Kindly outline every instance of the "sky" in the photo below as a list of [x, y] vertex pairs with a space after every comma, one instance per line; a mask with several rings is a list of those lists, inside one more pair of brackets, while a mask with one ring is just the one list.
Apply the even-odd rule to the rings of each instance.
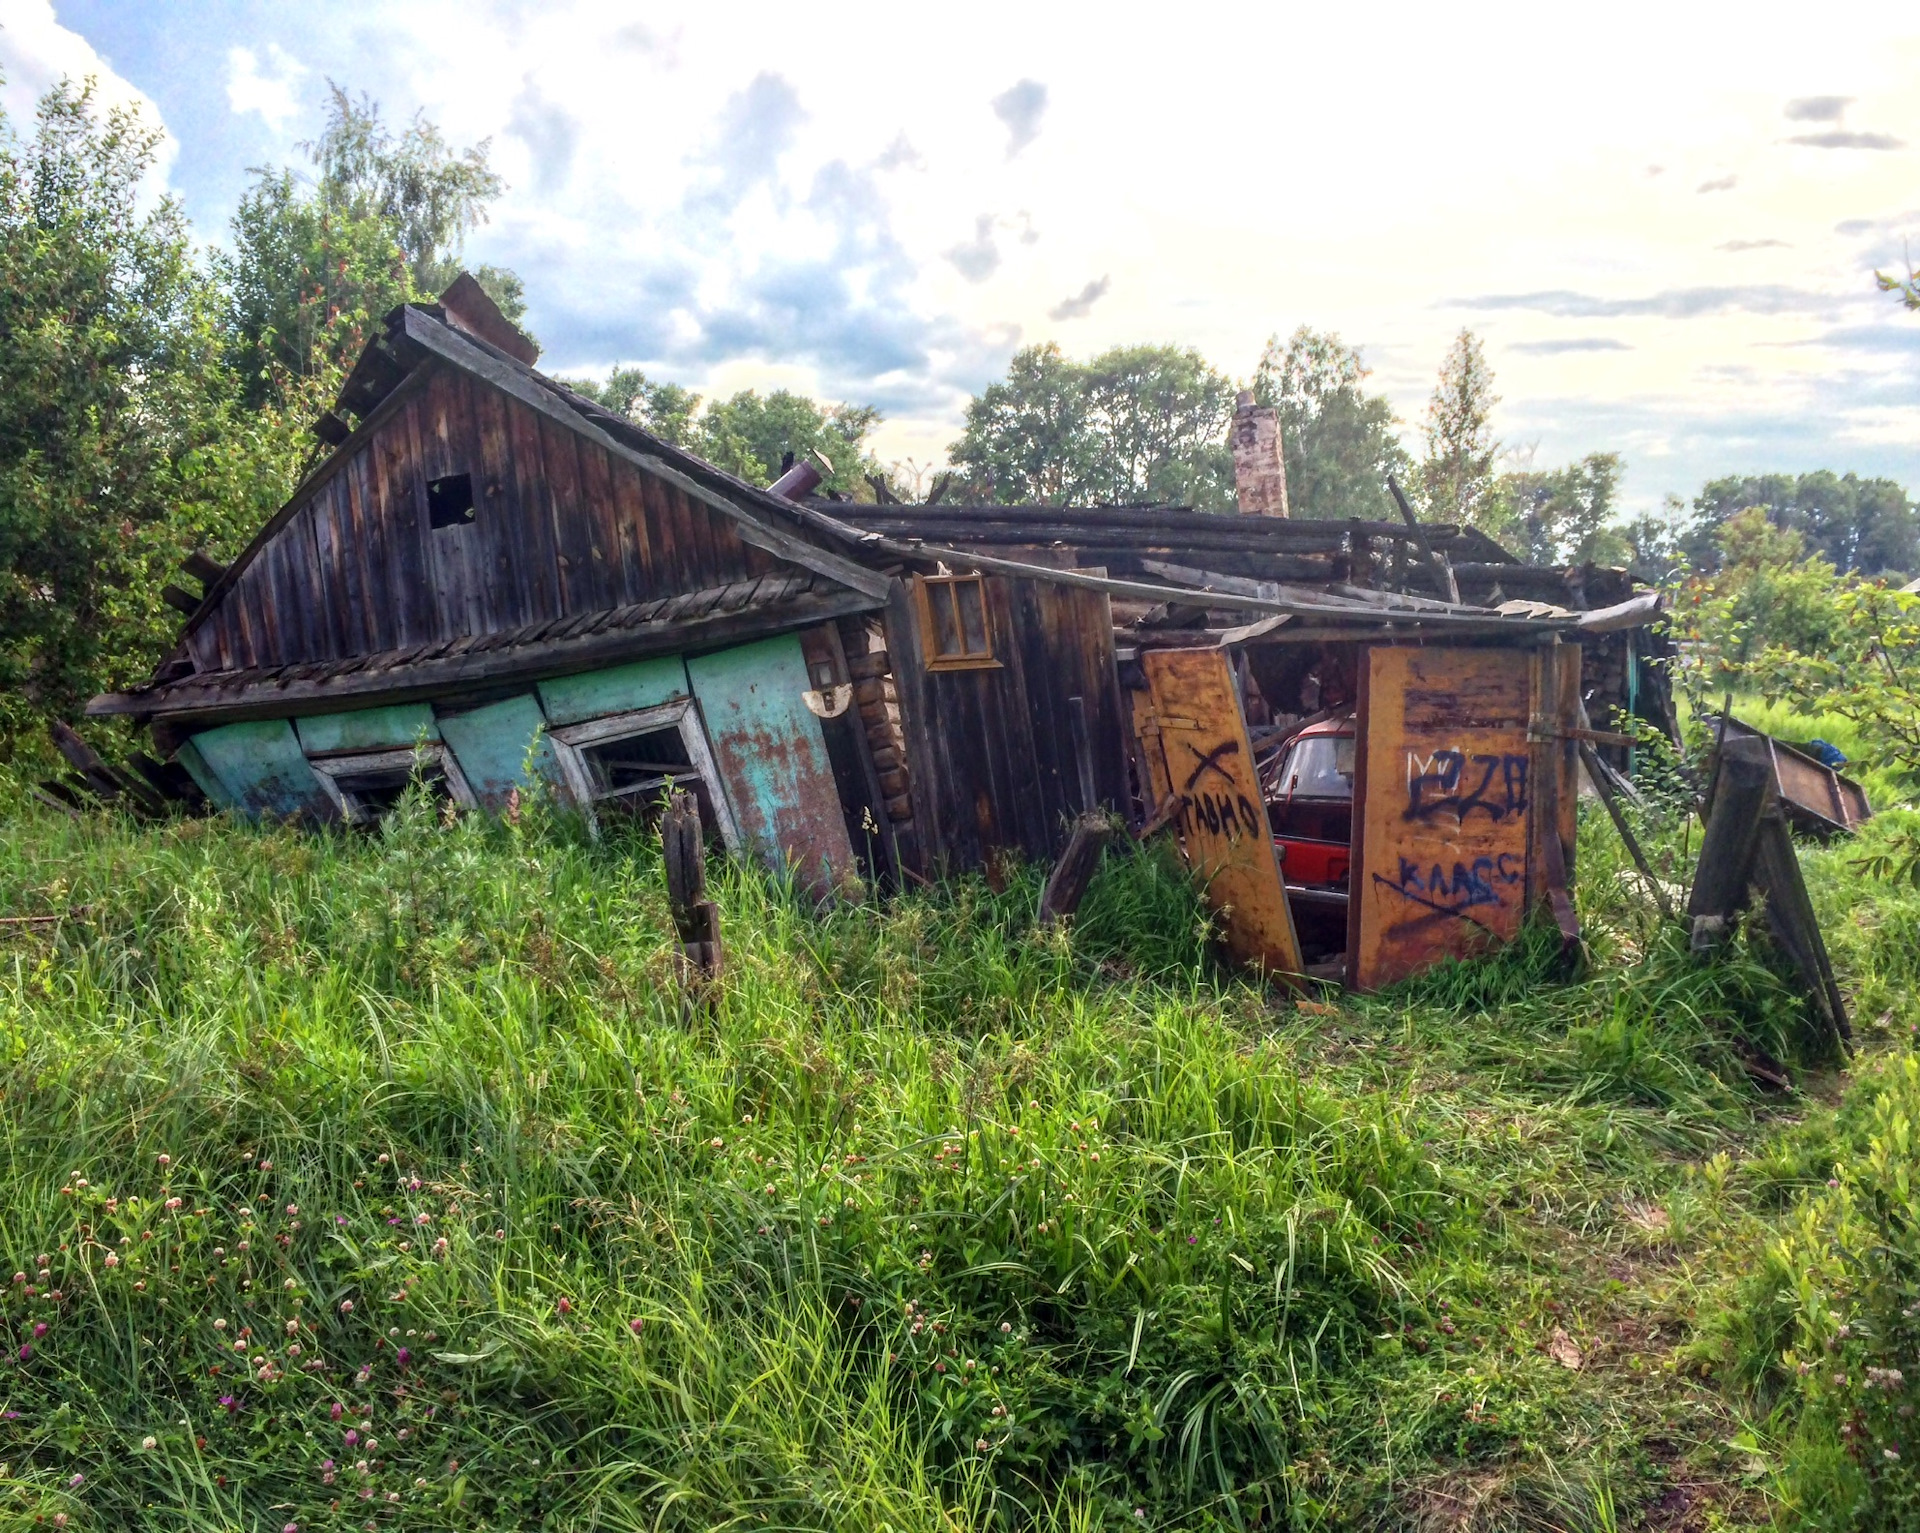
[[103, 99], [137, 101], [170, 135], [159, 187], [180, 198], [204, 240], [219, 241], [253, 167], [294, 163], [323, 123], [329, 80], [372, 97], [393, 122], [422, 113], [459, 147], [485, 140], [508, 188], [466, 253], [521, 273], [545, 371], [594, 375], [622, 362], [709, 393], [787, 387], [883, 410], [876, 448], [911, 476], [941, 463], [970, 396], [1001, 375], [1015, 348], [1051, 339], [1077, 358], [1136, 341], [1194, 346], [1229, 376], [1250, 378], [1266, 338], [1308, 324], [1357, 345], [1418, 454], [1420, 419], [1443, 353], [1462, 326], [1483, 337], [1501, 398], [1494, 424], [1513, 464], [1548, 468], [1599, 450], [1623, 455], [1627, 509], [1649, 509], [1720, 474], [1833, 468], [1920, 482], [1920, 323], [1873, 284], [1920, 253], [1920, 26], [1903, 6], [1294, 4], [1089, 7], [975, 0], [959, 5], [689, 5], [451, 0], [294, 6], [227, 0], [0, 0], [0, 105], [23, 126], [37, 94], [61, 75], [96, 75]]

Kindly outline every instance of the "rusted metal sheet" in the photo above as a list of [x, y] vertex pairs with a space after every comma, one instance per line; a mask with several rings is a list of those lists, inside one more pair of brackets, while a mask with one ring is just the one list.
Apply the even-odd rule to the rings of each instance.
[[[1407, 977], [1441, 960], [1480, 952], [1517, 934], [1529, 907], [1538, 743], [1529, 739], [1540, 663], [1527, 649], [1371, 647], [1362, 674], [1359, 708], [1349, 978], [1354, 988], [1372, 989]], [[1555, 793], [1544, 822], [1557, 837], [1562, 812]], [[1557, 699], [1560, 673], [1550, 667], [1549, 700]]]
[[858, 873], [820, 723], [803, 703], [810, 681], [798, 637], [788, 634], [693, 659], [687, 663], [687, 672], [735, 818], [754, 853], [775, 866], [790, 864], [806, 887], [825, 893]]
[[1173, 827], [1186, 858], [1204, 884], [1209, 902], [1222, 915], [1227, 949], [1235, 960], [1281, 975], [1299, 975], [1304, 967], [1255, 768], [1238, 686], [1226, 651], [1218, 649], [1144, 651], [1140, 657], [1151, 699], [1150, 713], [1138, 723], [1156, 787], [1178, 799]]
[[1783, 812], [1794, 829], [1810, 835], [1823, 836], [1851, 833], [1873, 813], [1864, 787], [1799, 748], [1774, 738], [1732, 717], [1712, 724], [1717, 735], [1723, 727], [1727, 739], [1752, 738], [1765, 742]]

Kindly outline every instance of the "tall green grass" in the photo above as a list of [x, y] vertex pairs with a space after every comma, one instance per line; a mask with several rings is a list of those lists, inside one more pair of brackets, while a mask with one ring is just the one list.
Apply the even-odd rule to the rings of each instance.
[[[153, 829], [25, 812], [0, 824], [0, 916], [0, 946], [0, 1251], [4, 1256], [0, 1524], [177, 1528], [1139, 1528], [1441, 1526], [1469, 1501], [1478, 1526], [1617, 1527], [1670, 1477], [1643, 1445], [1656, 1433], [1719, 1465], [1717, 1406], [1637, 1375], [1593, 1337], [1626, 1301], [1585, 1270], [1585, 1252], [1752, 1236], [1737, 1176], [1720, 1204], [1688, 1168], [1768, 1143], [1779, 1108], [1752, 1090], [1729, 1039], [1786, 1049], [1796, 1002], [1756, 946], [1726, 971], [1702, 974], [1623, 890], [1604, 830], [1583, 826], [1581, 903], [1594, 934], [1589, 968], [1566, 978], [1538, 942], [1338, 1010], [1309, 1010], [1215, 967], [1193, 889], [1163, 854], [1111, 856], [1072, 928], [1037, 928], [1038, 870], [996, 892], [977, 879], [875, 905], [816, 909], [776, 879], [716, 865], [729, 971], [705, 1002], [678, 990], [657, 852], [642, 839], [588, 841], [563, 824], [435, 820], [414, 803], [373, 838], [186, 822]], [[1879, 901], [1841, 957], [1871, 967], [1911, 912]], [[1580, 1337], [1589, 1361], [1569, 1369], [1548, 1347], [1556, 1329]]]

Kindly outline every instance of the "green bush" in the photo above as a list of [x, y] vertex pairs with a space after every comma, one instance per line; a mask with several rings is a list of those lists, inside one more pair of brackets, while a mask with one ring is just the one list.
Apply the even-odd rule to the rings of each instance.
[[1783, 1495], [1788, 1509], [1810, 1527], [1920, 1529], [1920, 1197], [1920, 1055], [1908, 1053], [1887, 1063], [1859, 1086], [1866, 1122], [1865, 1153], [1841, 1156], [1825, 1189], [1804, 1201], [1748, 1290], [1753, 1334], [1779, 1342], [1778, 1371], [1785, 1388], [1776, 1415], [1787, 1426]]

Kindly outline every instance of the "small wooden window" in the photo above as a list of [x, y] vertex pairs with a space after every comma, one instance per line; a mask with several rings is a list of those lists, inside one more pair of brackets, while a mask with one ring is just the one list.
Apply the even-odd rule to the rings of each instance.
[[982, 575], [919, 576], [915, 583], [920, 612], [926, 668], [931, 671], [998, 667], [1001, 663], [993, 657], [987, 594]]

